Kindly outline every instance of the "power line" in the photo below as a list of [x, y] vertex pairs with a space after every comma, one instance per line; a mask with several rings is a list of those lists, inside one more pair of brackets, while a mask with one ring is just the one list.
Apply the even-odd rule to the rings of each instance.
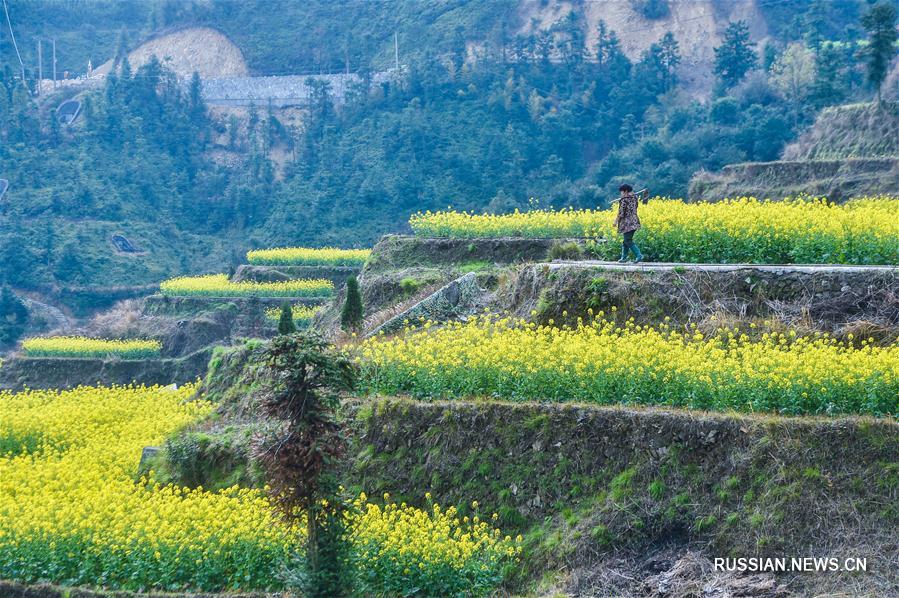
[[13, 30], [6, 0], [2, 0], [5, 14], [7, 22], [14, 48], [20, 64], [22, 75], [22, 80], [24, 85], [25, 79], [25, 68], [18, 48]]

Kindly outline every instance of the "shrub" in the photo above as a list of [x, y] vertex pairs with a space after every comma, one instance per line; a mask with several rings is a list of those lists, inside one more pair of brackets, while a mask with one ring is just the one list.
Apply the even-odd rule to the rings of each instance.
[[292, 312], [291, 306], [288, 302], [284, 302], [281, 307], [280, 312], [280, 316], [278, 324], [278, 334], [282, 335], [291, 334], [297, 331]]
[[[312, 307], [300, 304], [295, 305], [291, 305], [291, 312], [293, 321], [297, 329], [308, 327], [311, 323], [317, 313], [323, 309], [321, 305]], [[281, 318], [282, 308], [273, 307], [265, 310], [265, 316], [268, 321], [274, 324], [278, 324]]]
[[346, 299], [341, 314], [341, 325], [344, 330], [351, 331], [355, 331], [361, 328], [364, 314], [361, 294], [356, 276], [351, 276], [347, 278], [346, 289]]
[[565, 243], [556, 243], [551, 246], [549, 253], [549, 258], [552, 260], [575, 260], [582, 257], [582, 249], [577, 243], [571, 242]]
[[739, 118], [740, 110], [740, 106], [736, 99], [728, 96], [720, 98], [714, 101], [710, 110], [710, 117], [712, 121], [718, 124], [728, 125], [732, 125], [736, 124]]

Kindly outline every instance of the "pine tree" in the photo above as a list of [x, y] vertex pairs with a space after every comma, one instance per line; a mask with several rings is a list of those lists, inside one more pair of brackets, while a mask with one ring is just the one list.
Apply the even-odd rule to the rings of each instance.
[[771, 41], [765, 44], [763, 51], [762, 65], [765, 72], [770, 72], [771, 68], [776, 61], [779, 55], [777, 48]]
[[207, 124], [207, 109], [202, 94], [202, 82], [199, 73], [194, 71], [189, 85], [188, 98], [188, 112], [191, 123], [197, 130], [203, 131]]
[[868, 81], [877, 88], [878, 102], [882, 101], [882, 86], [889, 70], [889, 65], [896, 53], [895, 45], [897, 38], [896, 26], [897, 14], [896, 8], [891, 1], [881, 0], [862, 16], [861, 21], [869, 36], [869, 44], [864, 51], [867, 64]]
[[281, 307], [278, 328], [278, 334], [281, 335], [296, 333], [297, 329], [293, 319], [292, 308], [288, 302], [284, 302]]
[[346, 286], [346, 298], [341, 315], [341, 324], [343, 329], [347, 331], [356, 331], [361, 327], [363, 318], [363, 309], [362, 300], [357, 280], [355, 276], [351, 276], [347, 279]]
[[261, 361], [270, 374], [271, 383], [261, 402], [262, 413], [272, 420], [282, 424], [259, 436], [256, 442], [255, 455], [267, 475], [273, 501], [287, 517], [300, 524], [300, 512], [306, 515], [304, 572], [298, 580], [303, 595], [311, 597], [354, 596], [351, 551], [346, 526], [346, 502], [338, 479], [346, 450], [346, 441], [336, 414], [339, 404], [339, 392], [353, 389], [355, 370], [349, 357], [316, 335], [308, 334], [277, 337], [271, 341]]
[[681, 60], [679, 52], [679, 44], [669, 30], [662, 39], [659, 44], [660, 51], [659, 56], [660, 63], [664, 70], [664, 80], [665, 92], [671, 89], [677, 84], [677, 78], [675, 72], [676, 67], [680, 64]]
[[837, 104], [843, 100], [846, 90], [842, 75], [844, 64], [843, 57], [832, 43], [822, 43], [815, 60], [815, 79], [812, 94], [817, 106], [825, 106]]
[[741, 81], [749, 70], [756, 66], [757, 56], [754, 49], [755, 43], [750, 41], [748, 26], [745, 21], [738, 21], [730, 24], [725, 32], [722, 45], [714, 49], [715, 55], [715, 64], [714, 71], [726, 86], [730, 87]]

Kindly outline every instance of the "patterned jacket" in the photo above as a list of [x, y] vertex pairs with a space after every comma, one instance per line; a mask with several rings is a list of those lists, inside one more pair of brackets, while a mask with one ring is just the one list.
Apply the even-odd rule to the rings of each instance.
[[632, 193], [627, 193], [620, 199], [619, 204], [618, 211], [615, 222], [618, 232], [622, 234], [640, 229], [641, 227], [637, 212], [638, 204], [638, 196]]

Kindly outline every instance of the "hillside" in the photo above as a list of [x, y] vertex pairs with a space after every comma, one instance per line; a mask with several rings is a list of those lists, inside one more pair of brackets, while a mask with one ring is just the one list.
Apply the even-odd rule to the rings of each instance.
[[878, 0], [0, 0], [0, 544], [0, 598], [565, 597], [731, 598], [899, 595], [899, 105], [890, 102], [898, 77], [899, 4]]
[[[154, 55], [161, 60], [164, 65], [180, 77], [187, 79], [196, 71], [203, 79], [220, 77], [243, 76], [248, 75], [248, 68], [241, 52], [230, 40], [217, 30], [209, 28], [189, 28], [152, 37], [127, 54], [132, 68], [139, 68], [147, 64]], [[94, 69], [94, 75], [106, 76], [112, 69], [113, 62], [109, 61]]]
[[[63, 587], [29, 587], [37, 582], [84, 585], [102, 591], [280, 591], [304, 584], [283, 572], [306, 572], [311, 542], [271, 509], [283, 493], [267, 494], [265, 488], [309, 479], [307, 454], [281, 450], [310, 431], [269, 411], [275, 400], [316, 407], [315, 424], [330, 427], [311, 440], [330, 451], [325, 485], [316, 490], [331, 504], [344, 504], [352, 527], [329, 528], [348, 555], [345, 583], [365, 594], [627, 596], [715, 595], [756, 597], [834, 594], [891, 595], [899, 580], [890, 559], [895, 545], [898, 437], [895, 421], [899, 362], [899, 202], [892, 197], [834, 206], [820, 201], [692, 203], [655, 198], [641, 207], [640, 241], [648, 263], [612, 263], [619, 249], [610, 211], [539, 210], [501, 216], [451, 212], [424, 214], [411, 220], [412, 236], [387, 235], [371, 250], [283, 248], [249, 254], [233, 275], [166, 280], [150, 298], [123, 303], [74, 332], [91, 338], [44, 338], [22, 343], [0, 366], [0, 405], [5, 474], [0, 485], [0, 549], [16, 557], [0, 559], [0, 590], [55, 598], [76, 594]], [[824, 571], [792, 566], [746, 574], [714, 568], [722, 554], [753, 558], [834, 558]], [[66, 522], [65, 551], [51, 529], [26, 543], [26, 522]], [[350, 299], [349, 274], [358, 274], [362, 322], [342, 321]], [[313, 328], [293, 335], [281, 327], [290, 321]]]
[[[421, 363], [420, 371], [394, 380], [420, 381], [428, 390], [390, 397], [363, 387], [344, 399], [340, 415], [351, 445], [341, 475], [350, 489], [422, 506], [425, 490], [466, 510], [471, 497], [494, 512], [503, 529], [521, 533], [528, 557], [507, 580], [503, 590], [528, 594], [660, 596], [704, 590], [743, 596], [798, 596], [829, 592], [888, 593], [899, 581], [882, 556], [891, 551], [894, 493], [893, 466], [899, 441], [891, 419], [723, 413], [670, 406], [603, 405], [566, 399], [577, 387], [557, 386], [548, 369], [540, 376], [552, 391], [532, 401], [506, 390], [468, 400], [467, 392], [451, 398], [432, 394], [440, 374]], [[376, 246], [361, 275], [370, 345], [406, 341], [404, 357], [414, 359], [417, 338], [452, 334], [451, 320], [471, 323], [473, 314], [490, 313], [530, 319], [549, 328], [593, 318], [599, 309], [624, 323], [711, 334], [721, 325], [747, 331], [757, 340], [780, 330], [809, 335], [825, 332], [851, 345], [853, 334], [873, 338], [876, 347], [890, 347], [899, 333], [895, 296], [899, 279], [896, 267], [626, 264], [571, 259], [548, 261], [566, 239], [455, 238], [386, 237]], [[257, 417], [269, 384], [259, 365], [265, 345], [250, 342], [215, 353], [201, 396], [217, 404], [216, 416], [170, 438], [151, 464], [160, 480], [216, 489], [237, 480], [249, 486], [262, 484], [249, 441], [264, 423]], [[712, 571], [712, 559], [719, 554], [788, 555], [808, 552], [868, 557], [869, 575], [844, 572], [736, 574]], [[488, 376], [452, 375], [473, 388], [502, 376], [499, 370]], [[486, 338], [463, 367], [474, 369], [491, 352]], [[383, 328], [386, 338], [373, 333], [391, 315], [403, 320], [399, 328]], [[332, 333], [333, 313], [325, 312], [316, 323]], [[437, 360], [452, 347], [428, 347], [428, 359]], [[407, 328], [421, 316], [432, 320], [423, 330]], [[358, 342], [336, 333], [349, 351]], [[641, 369], [654, 362], [643, 347]], [[527, 369], [518, 369], [515, 379], [528, 378]], [[578, 252], [566, 245], [570, 259]]]
[[[797, 134], [811, 124], [820, 108], [871, 97], [856, 52], [861, 4], [752, 3], [623, 1], [603, 4], [570, 2], [485, 2], [397, 3], [395, 11], [379, 10], [378, 3], [352, 2], [339, 9], [329, 2], [230, 3], [186, 2], [111, 3], [97, 0], [71, 5], [60, 0], [9, 3], [17, 36], [57, 38], [58, 67], [77, 77], [87, 65], [130, 54], [128, 70], [92, 80], [95, 87], [79, 92], [73, 85], [36, 98], [15, 78], [20, 66], [7, 36], [0, 39], [3, 70], [0, 109], [0, 176], [11, 183], [0, 205], [0, 253], [7, 264], [0, 281], [39, 302], [56, 305], [67, 289], [139, 287], [178, 273], [230, 271], [247, 248], [278, 245], [371, 245], [385, 232], [405, 232], [410, 213], [453, 206], [459, 209], [509, 211], [532, 204], [581, 207], [605, 206], [622, 182], [636, 183], [661, 196], [686, 196], [691, 176], [697, 171], [716, 172], [733, 163], [775, 161]], [[341, 96], [322, 79], [302, 91], [303, 103], [284, 109], [269, 105], [262, 91], [256, 106], [205, 106], [202, 82], [192, 89], [188, 76], [195, 70], [208, 77], [227, 74], [294, 75], [293, 85], [309, 73], [354, 72]], [[817, 73], [813, 94], [795, 100], [774, 76], [787, 42], [805, 43], [805, 24], [832, 42], [833, 70]], [[753, 59], [743, 79], [726, 82], [709, 71], [715, 48], [743, 30], [731, 20], [745, 18], [746, 49]], [[73, 93], [83, 108], [73, 125], [58, 123], [53, 110]], [[806, 191], [850, 194], [860, 189], [807, 181]], [[27, 85], [35, 78], [33, 44], [22, 44]], [[397, 49], [401, 68], [389, 81], [373, 76], [394, 64]], [[301, 39], [285, 23], [305, 25]], [[706, 185], [705, 196], [731, 192]], [[45, 63], [43, 90], [52, 89]], [[121, 251], [121, 238], [138, 250]]]
[[803, 160], [834, 160], [854, 158], [899, 158], [899, 103], [847, 105], [823, 109], [811, 127], [800, 135], [796, 141], [786, 146], [783, 153], [783, 159], [788, 161]]
[[697, 200], [748, 195], [763, 197], [779, 198], [807, 193], [839, 200], [845, 200], [854, 197], [894, 192], [899, 186], [899, 102], [846, 105], [826, 108], [819, 113], [813, 124], [792, 143], [785, 147], [780, 161], [727, 165], [718, 173], [700, 172], [691, 179], [689, 196]]
[[[722, 32], [728, 22], [742, 20], [748, 22], [754, 38], [765, 41], [769, 36], [767, 18], [756, 0], [732, 3], [722, 3], [715, 0], [703, 0], [687, 2], [656, 2], [659, 8], [654, 12], [647, 6], [653, 3], [622, 0], [610, 2], [587, 2], [583, 6], [587, 46], [594, 46], [597, 42], [599, 23], [603, 20], [607, 26], [621, 36], [621, 47], [629, 59], [636, 61], [653, 43], [657, 42], [669, 31], [680, 41], [684, 63], [690, 68], [682, 68], [680, 75], [686, 87], [693, 93], [701, 97], [709, 97], [714, 83], [712, 70], [714, 59], [714, 47], [720, 44]], [[565, 0], [527, 0], [520, 3], [519, 10], [523, 23], [522, 32], [531, 33], [547, 30], [579, 8], [578, 3]]]

